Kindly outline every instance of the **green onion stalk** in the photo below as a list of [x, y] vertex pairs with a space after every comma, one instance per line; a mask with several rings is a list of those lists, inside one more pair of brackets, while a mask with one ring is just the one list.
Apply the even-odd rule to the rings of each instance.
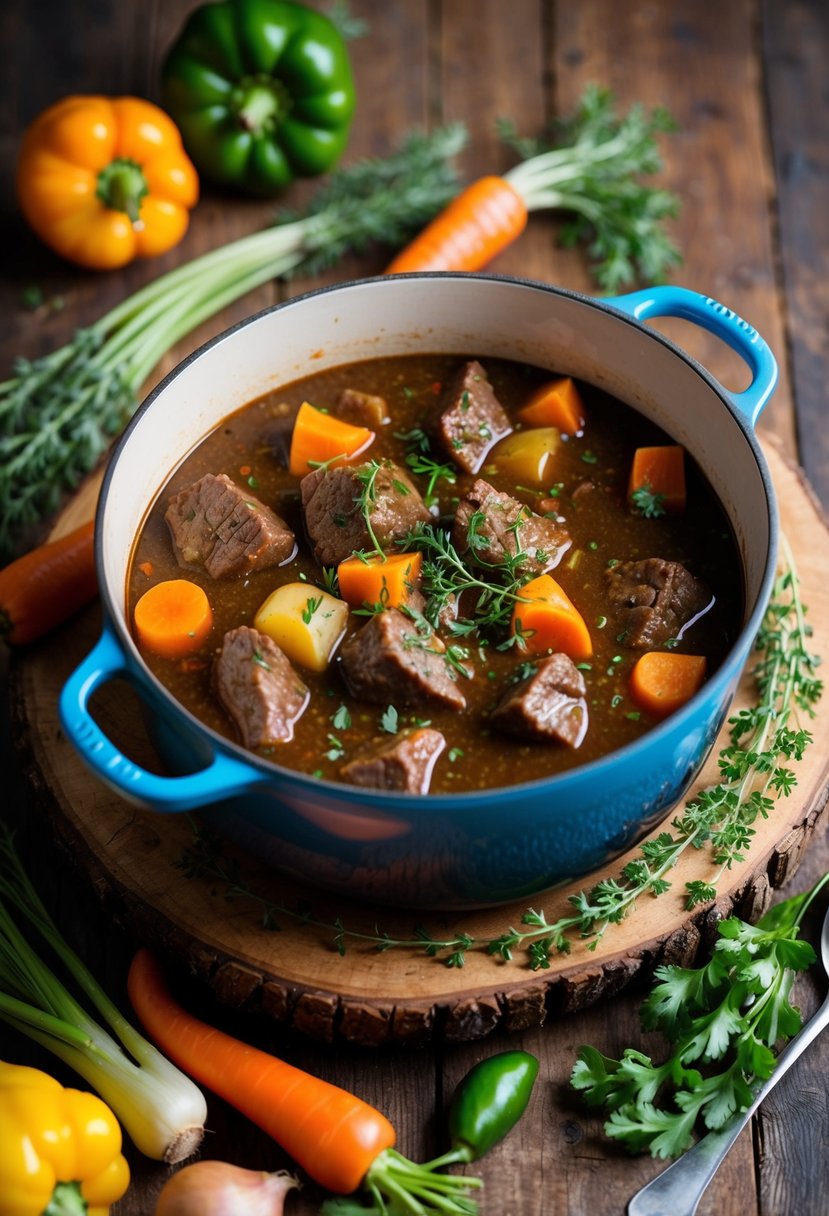
[[333, 174], [302, 215], [282, 214], [274, 225], [198, 257], [143, 287], [55, 352], [34, 360], [18, 359], [11, 378], [0, 384], [0, 562], [10, 559], [21, 546], [23, 532], [55, 512], [63, 493], [74, 490], [136, 409], [139, 390], [165, 353], [190, 331], [238, 299], [271, 280], [313, 274], [336, 263], [346, 252], [360, 252], [374, 242], [395, 247], [405, 242], [457, 193], [458, 183], [450, 161], [466, 141], [463, 127], [454, 125], [430, 134], [412, 134], [395, 154], [383, 159], [366, 159]]
[[[78, 956], [63, 939], [22, 866], [9, 828], [0, 824], [0, 1018], [60, 1058], [86, 1080], [108, 1104], [139, 1150], [151, 1158], [174, 1164], [191, 1156], [201, 1144], [207, 1111], [204, 1096], [198, 1087], [139, 1033], [118, 1010]], [[12, 908], [43, 938], [112, 1031], [113, 1035], [93, 1019], [39, 956], [15, 923]]]

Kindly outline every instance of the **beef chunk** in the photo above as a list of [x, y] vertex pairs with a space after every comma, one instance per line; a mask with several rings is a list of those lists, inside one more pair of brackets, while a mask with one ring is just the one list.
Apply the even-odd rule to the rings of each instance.
[[554, 568], [570, 546], [570, 539], [562, 525], [550, 518], [538, 515], [510, 495], [497, 491], [486, 481], [478, 479], [457, 507], [452, 536], [456, 549], [469, 554], [483, 563], [497, 565], [516, 554], [520, 545], [523, 556], [520, 565], [523, 571], [537, 575]]
[[657, 558], [621, 562], [606, 571], [605, 576], [610, 600], [615, 610], [616, 618], [626, 633], [625, 643], [634, 648], [647, 649], [663, 644], [670, 638], [679, 636], [683, 627], [709, 607], [713, 598], [709, 589], [678, 562]]
[[251, 749], [292, 740], [294, 725], [307, 707], [309, 692], [285, 655], [269, 636], [247, 626], [242, 626], [225, 633], [221, 651], [214, 663], [213, 684], [219, 700], [235, 724], [243, 745]]
[[465, 364], [447, 380], [439, 400], [437, 410], [438, 416], [432, 428], [441, 445], [457, 465], [466, 472], [476, 473], [494, 444], [511, 432], [512, 428], [507, 415], [495, 396], [485, 371], [478, 361], [472, 361]]
[[368, 428], [375, 431], [389, 422], [389, 414], [386, 401], [383, 397], [348, 388], [342, 391], [333, 410], [336, 417], [354, 425]]
[[575, 749], [581, 744], [588, 726], [588, 711], [585, 697], [586, 691], [583, 676], [567, 655], [557, 653], [534, 664], [527, 664], [530, 669], [520, 680], [509, 687], [491, 716], [492, 724], [507, 733], [541, 741], [556, 742]]
[[324, 565], [338, 564], [356, 550], [373, 549], [374, 545], [368, 530], [360, 501], [362, 496], [367, 497], [371, 527], [381, 547], [389, 547], [395, 540], [404, 536], [419, 523], [431, 521], [431, 516], [416, 488], [404, 470], [389, 462], [383, 462], [369, 487], [366, 483], [376, 465], [370, 463], [352, 467], [346, 466], [314, 470], [302, 479], [300, 487], [306, 527], [317, 560]]
[[403, 732], [385, 742], [376, 743], [343, 767], [339, 776], [355, 785], [366, 787], [423, 794], [428, 793], [434, 764], [446, 745], [443, 733], [433, 729], [422, 728]]
[[179, 563], [186, 566], [202, 565], [211, 577], [218, 579], [233, 577], [254, 569], [263, 569], [289, 561], [296, 550], [294, 534], [285, 522], [263, 503], [239, 487], [226, 475], [206, 474], [196, 483], [172, 497], [165, 515], [176, 549]]
[[345, 642], [340, 651], [342, 673], [353, 695], [365, 701], [402, 707], [432, 702], [458, 709], [464, 709], [467, 702], [456, 681], [456, 670], [446, 661], [444, 644], [434, 635], [421, 633], [412, 620], [396, 609], [390, 609], [373, 616], [369, 623]]

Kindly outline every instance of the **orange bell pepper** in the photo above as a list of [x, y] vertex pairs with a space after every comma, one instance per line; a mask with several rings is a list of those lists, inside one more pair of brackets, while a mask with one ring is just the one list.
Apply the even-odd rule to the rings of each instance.
[[198, 201], [198, 179], [195, 169], [185, 153], [178, 130], [168, 115], [150, 102], [132, 97], [70, 96], [52, 106], [35, 119], [24, 135], [17, 168], [17, 192], [23, 215], [38, 237], [64, 258], [90, 269], [110, 269], [166, 252], [180, 241], [188, 227], [189, 211]]

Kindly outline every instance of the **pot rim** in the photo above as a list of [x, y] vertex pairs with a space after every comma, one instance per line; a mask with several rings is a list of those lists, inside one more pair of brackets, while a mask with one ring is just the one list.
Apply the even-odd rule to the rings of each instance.
[[[771, 474], [751, 423], [730, 398], [728, 390], [695, 358], [669, 338], [613, 304], [613, 297], [603, 299], [529, 278], [485, 272], [431, 271], [363, 277], [315, 288], [255, 312], [212, 337], [180, 361], [144, 398], [116, 443], [106, 467], [100, 491], [95, 524], [95, 558], [97, 569], [103, 570], [103, 538], [106, 503], [116, 466], [132, 435], [159, 396], [195, 361], [238, 331], [268, 315], [317, 297], [378, 284], [415, 280], [468, 280], [503, 283], [573, 300], [609, 314], [667, 348], [703, 380], [737, 424], [755, 460], [764, 491], [769, 523], [769, 542], [763, 574], [753, 608], [717, 671], [682, 708], [646, 732], [643, 736], [588, 763], [560, 773], [510, 785], [438, 794], [416, 794], [349, 786], [344, 783], [316, 777], [260, 757], [205, 724], [177, 700], [138, 655], [139, 671], [129, 664], [134, 677], [145, 684], [216, 750], [225, 752], [248, 764], [256, 775], [255, 785], [266, 783], [266, 779], [305, 791], [311, 789], [348, 804], [358, 798], [362, 805], [373, 810], [410, 809], [415, 802], [440, 811], [454, 806], [460, 809], [503, 800], [505, 793], [515, 798], [543, 791], [567, 793], [568, 787], [601, 775], [643, 749], [679, 732], [701, 704], [716, 691], [718, 697], [734, 676], [733, 667], [740, 654], [744, 664], [765, 613], [776, 573], [779, 521]], [[105, 615], [116, 631], [119, 643], [130, 655], [138, 653], [128, 627], [124, 604], [117, 604], [106, 579], [102, 579], [101, 594]]]

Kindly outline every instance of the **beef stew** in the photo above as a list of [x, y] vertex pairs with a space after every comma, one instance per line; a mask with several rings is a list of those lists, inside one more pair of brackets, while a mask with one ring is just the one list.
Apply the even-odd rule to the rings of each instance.
[[[184, 460], [156, 498], [135, 546], [128, 581], [128, 612], [152, 584], [184, 575], [205, 589], [214, 613], [208, 643], [176, 662], [142, 649], [147, 664], [179, 701], [209, 727], [281, 765], [329, 780], [418, 793], [501, 787], [562, 772], [628, 744], [660, 721], [632, 699], [629, 675], [644, 649], [704, 655], [708, 676], [719, 666], [742, 625], [742, 592], [739, 556], [724, 513], [700, 472], [685, 454], [684, 510], [669, 509], [663, 494], [630, 495], [630, 468], [637, 449], [672, 445], [671, 439], [630, 408], [593, 386], [578, 384], [585, 422], [580, 432], [522, 422], [520, 414], [550, 380], [549, 372], [514, 362], [435, 355], [364, 361], [296, 381], [234, 413]], [[374, 433], [368, 447], [331, 453], [300, 477], [290, 471], [294, 418], [305, 401], [348, 427]], [[314, 660], [270, 659], [273, 631], [255, 641], [269, 596], [288, 587], [299, 602], [298, 628], [314, 631]], [[335, 568], [355, 558], [374, 576], [382, 554], [411, 556], [398, 599], [382, 577], [380, 594], [344, 607]], [[538, 604], [578, 614], [588, 646], [577, 654], [539, 645], [544, 629], [520, 624]], [[233, 506], [219, 518], [209, 516], [202, 488], [217, 481]], [[183, 540], [204, 520], [217, 539], [214, 547]], [[255, 670], [247, 681], [224, 656], [243, 650]], [[258, 729], [271, 716], [281, 723], [281, 735]], [[233, 565], [220, 555], [229, 544]]]

